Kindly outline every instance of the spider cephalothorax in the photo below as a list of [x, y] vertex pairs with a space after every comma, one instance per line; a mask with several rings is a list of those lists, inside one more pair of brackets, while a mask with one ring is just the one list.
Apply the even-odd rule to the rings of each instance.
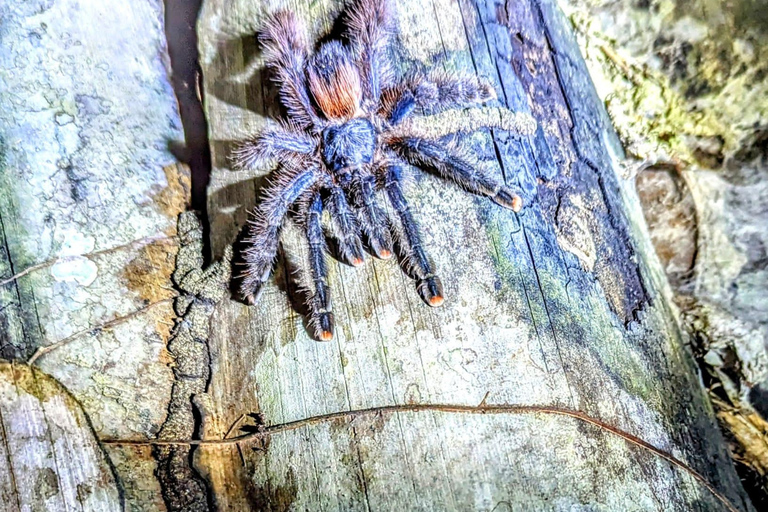
[[[363, 240], [378, 258], [389, 259], [395, 249], [417, 282], [417, 291], [427, 304], [437, 307], [444, 302], [442, 285], [423, 248], [418, 229], [402, 192], [402, 180], [411, 167], [425, 168], [473, 193], [487, 197], [499, 204], [519, 212], [523, 202], [515, 191], [483, 171], [471, 154], [442, 140], [448, 135], [485, 128], [498, 128], [523, 135], [536, 130], [532, 117], [500, 108], [467, 108], [494, 98], [493, 88], [475, 78], [439, 73], [417, 73], [395, 81], [388, 61], [391, 21], [386, 0], [359, 0], [347, 11], [348, 44], [334, 39], [323, 43], [310, 54], [304, 29], [292, 13], [283, 11], [270, 16], [261, 35], [268, 63], [280, 88], [280, 98], [287, 111], [287, 121], [269, 126], [241, 145], [234, 154], [236, 166], [247, 169], [270, 160], [279, 161], [248, 224], [240, 294], [253, 304], [271, 271], [277, 252], [282, 226], [290, 209], [294, 209], [307, 237], [312, 288], [310, 322], [317, 338], [328, 341], [333, 335], [333, 316], [327, 283], [326, 244], [321, 219], [323, 210], [329, 211], [341, 258], [358, 267], [364, 261]], [[390, 220], [379, 200], [387, 200], [396, 216]]]

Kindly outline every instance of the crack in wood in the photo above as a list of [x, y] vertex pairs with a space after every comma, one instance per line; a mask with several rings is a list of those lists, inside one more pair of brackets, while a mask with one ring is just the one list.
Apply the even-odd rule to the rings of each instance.
[[[18, 284], [14, 282], [13, 288], [17, 301], [19, 311], [23, 313], [19, 315], [19, 326], [22, 332], [21, 338], [22, 342], [21, 346], [9, 343], [14, 349], [13, 357], [5, 356], [8, 359], [21, 357], [25, 354], [29, 353], [34, 345], [34, 338], [27, 336], [28, 327], [27, 322], [27, 315], [23, 314], [25, 301], [22, 300], [22, 292]], [[8, 241], [8, 237], [2, 215], [0, 213], [0, 232], [2, 235], [2, 241], [9, 269], [12, 274], [15, 274], [14, 266], [11, 248]], [[0, 139], [0, 164], [2, 164], [4, 159], [4, 150], [2, 137]], [[4, 332], [0, 331], [0, 349], [4, 349], [3, 342], [8, 334]], [[0, 319], [4, 325], [7, 322], [6, 315], [3, 315]], [[7, 313], [8, 318], [13, 318], [12, 310]], [[0, 165], [0, 172], [5, 172], [4, 166]], [[3, 282], [1, 286], [8, 283]], [[7, 328], [7, 325], [2, 326]]]
[[[532, 108], [543, 129], [544, 137], [553, 142], [548, 144], [556, 150], [553, 156], [561, 174], [568, 174], [567, 181], [554, 182], [539, 187], [539, 196], [542, 209], [558, 228], [557, 241], [568, 251], [578, 255], [570, 246], [579, 244], [579, 236], [567, 233], [559, 223], [560, 218], [556, 213], [564, 199], [573, 196], [585, 196], [593, 182], [599, 193], [588, 213], [598, 220], [591, 222], [601, 228], [592, 233], [592, 241], [598, 248], [595, 255], [603, 263], [595, 271], [595, 276], [605, 290], [612, 310], [627, 326], [650, 301], [639, 265], [634, 262], [635, 252], [628, 228], [629, 223], [621, 211], [621, 200], [618, 191], [608, 190], [610, 174], [589, 155], [583, 144], [600, 144], [583, 136], [584, 128], [591, 136], [600, 124], [592, 111], [574, 108], [573, 100], [586, 90], [577, 90], [562, 77], [562, 60], [588, 74], [574, 63], [569, 55], [558, 51], [550, 29], [545, 20], [539, 2], [530, 2], [530, 11], [518, 4], [505, 4], [499, 13], [499, 22], [509, 30], [512, 52], [511, 62], [521, 83], [526, 90], [549, 91], [549, 96], [534, 95], [533, 100], [541, 105]], [[604, 158], [604, 150], [598, 147], [596, 156]], [[574, 208], [569, 206], [571, 215]]]
[[[173, 279], [179, 294], [176, 298], [175, 308], [177, 316], [175, 329], [168, 343], [168, 351], [175, 357], [174, 382], [168, 407], [168, 414], [158, 434], [158, 440], [182, 436], [195, 437], [203, 435], [203, 417], [206, 413], [200, 405], [199, 399], [207, 394], [212, 373], [210, 347], [208, 340], [211, 316], [217, 302], [226, 295], [230, 276], [231, 250], [226, 251], [224, 259], [213, 264], [203, 271], [203, 232], [201, 223], [194, 212], [186, 212], [179, 215], [178, 230], [180, 244]], [[178, 446], [154, 445], [153, 455], [158, 464], [156, 472], [167, 508], [172, 511], [207, 511], [216, 509], [214, 497], [209, 484], [203, 475], [195, 466], [195, 450], [193, 446]]]

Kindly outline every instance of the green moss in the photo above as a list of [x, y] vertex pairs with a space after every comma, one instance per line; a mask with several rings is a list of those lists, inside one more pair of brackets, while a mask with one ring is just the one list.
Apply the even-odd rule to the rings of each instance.
[[508, 259], [505, 254], [506, 249], [505, 245], [502, 241], [503, 237], [497, 223], [489, 221], [486, 225], [486, 229], [491, 245], [490, 255], [494, 263], [494, 267], [501, 280], [501, 293], [509, 293], [514, 289], [510, 284], [516, 281], [518, 271], [513, 262]]
[[[618, 380], [619, 387], [646, 403], [662, 408], [659, 412], [670, 418], [674, 417], [675, 410], [663, 410], [664, 401], [660, 395], [665, 391], [658, 376], [648, 369], [653, 366], [640, 347], [633, 347], [625, 341], [626, 334], [611, 323], [612, 314], [605, 296], [570, 297], [562, 278], [548, 269], [549, 261], [537, 261], [535, 275], [530, 279], [538, 279], [537, 288], [526, 290], [531, 296], [528, 300], [522, 297], [520, 302], [527, 304], [533, 319], [539, 329], [553, 329], [565, 358], [570, 352], [591, 356], [585, 368], [598, 364], [609, 369], [608, 373]], [[513, 303], [515, 298], [525, 293], [525, 283], [520, 283], [521, 267], [508, 256], [509, 235], [502, 234], [499, 222], [490, 221], [485, 224], [490, 246], [490, 255], [500, 280], [500, 304]], [[546, 307], [537, 296], [541, 292], [544, 296]], [[589, 379], [578, 379], [582, 384], [588, 383]]]

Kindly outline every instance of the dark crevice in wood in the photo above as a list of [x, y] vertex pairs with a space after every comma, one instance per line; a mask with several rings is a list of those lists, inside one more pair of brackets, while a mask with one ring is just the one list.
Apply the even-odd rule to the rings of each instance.
[[[126, 511], [126, 489], [124, 483], [121, 479], [115, 462], [104, 444], [97, 442], [98, 448], [103, 457], [104, 461], [112, 475], [117, 492], [121, 511]], [[98, 434], [89, 415], [83, 407], [82, 409], [84, 422], [86, 426], [90, 431], [94, 439], [98, 441]], [[72, 399], [80, 405], [82, 405], [73, 394]]]
[[[202, 232], [199, 220], [195, 217], [195, 223], [184, 223], [185, 215], [195, 215], [188, 212], [180, 217], [179, 224], [180, 249], [177, 256], [173, 282], [179, 294], [175, 307], [177, 315], [176, 324], [167, 345], [169, 353], [175, 358], [174, 377], [166, 418], [158, 434], [158, 439], [171, 438], [179, 434], [201, 439], [203, 432], [203, 412], [197, 406], [196, 395], [206, 393], [210, 384], [212, 365], [209, 343], [207, 337], [201, 339], [203, 329], [209, 331], [210, 320], [215, 304], [202, 290], [192, 294], [185, 286], [184, 280], [195, 276], [198, 271], [205, 277], [204, 271], [190, 266], [201, 262], [190, 255], [191, 250], [199, 250]], [[208, 512], [216, 509], [213, 491], [205, 477], [195, 466], [195, 446], [173, 447], [154, 446], [152, 452], [157, 465], [155, 472], [166, 507], [169, 511], [179, 511]]]
[[185, 139], [183, 147], [172, 143], [170, 149], [178, 159], [189, 166], [191, 174], [191, 208], [202, 213], [203, 218], [204, 240], [204, 255], [206, 262], [210, 261], [210, 252], [207, 216], [207, 192], [212, 166], [207, 123], [202, 105], [203, 97], [201, 70], [199, 63], [198, 42], [196, 31], [196, 23], [203, 0], [164, 0], [165, 8], [165, 30], [171, 66], [171, 81], [179, 106], [179, 111], [184, 131]]
[[[575, 114], [583, 110], [572, 107], [572, 96], [567, 83], [563, 80], [561, 66], [557, 62], [558, 58], [565, 59], [573, 68], [582, 69], [586, 75], [586, 70], [572, 62], [568, 55], [558, 53], [553, 44], [550, 28], [546, 22], [539, 2], [533, 1], [544, 36], [553, 61], [556, 79], [571, 116], [570, 136], [576, 156], [594, 174], [607, 211], [608, 224], [618, 237], [606, 237], [607, 244], [621, 255], [620, 261], [625, 263], [617, 267], [623, 270], [622, 275], [626, 278], [623, 317], [625, 325], [632, 321], [639, 321], [638, 315], [651, 301], [638, 264], [633, 242], [629, 233], [629, 222], [620, 206], [622, 202], [613, 173], [600, 170], [581, 146], [582, 138], [577, 135], [576, 130], [580, 121]], [[595, 126], [600, 123], [595, 120]], [[612, 250], [609, 254], [616, 254]], [[610, 184], [611, 190], [607, 189]]]
[[[19, 346], [14, 344], [12, 339], [9, 336], [10, 331], [7, 327], [13, 312], [9, 309], [7, 312], [0, 315], [0, 326], [4, 327], [0, 331], [0, 357], [9, 360], [25, 359], [32, 351], [34, 347], [25, 345]], [[11, 275], [16, 275], [11, 252], [2, 216], [0, 214], [0, 234], [2, 234], [2, 244]], [[13, 282], [13, 286], [16, 297], [21, 320], [22, 340], [28, 340], [25, 325], [26, 315], [24, 311], [22, 298], [18, 283]], [[0, 141], [0, 164], [3, 162], [5, 149], [2, 138]], [[0, 171], [5, 173], [5, 169], [0, 165]]]
[[361, 454], [359, 441], [356, 428], [353, 425], [352, 430], [352, 437], [355, 447], [355, 451], [357, 458], [357, 464], [360, 471], [359, 476], [361, 485], [363, 490], [364, 500], [366, 506], [366, 510], [370, 512], [371, 508], [367, 482], [363, 466], [363, 458]]
[[[202, 485], [204, 489], [204, 495], [206, 499], [208, 511], [212, 512], [217, 510], [215, 493], [209, 481], [195, 463], [196, 450], [190, 448], [187, 462], [194, 479]], [[205, 411], [201, 410], [196, 401], [194, 396], [192, 396], [192, 412], [194, 420], [195, 430], [194, 438], [203, 438], [204, 434], [203, 430], [204, 424], [204, 417]], [[208, 372], [204, 391], [208, 391], [212, 375], [212, 363], [210, 353], [210, 345], [206, 340], [205, 344], [207, 353]]]
[[533, 250], [531, 246], [527, 231], [523, 228], [523, 233], [526, 246], [529, 252], [534, 272], [534, 276], [543, 300], [543, 304], [555, 345], [558, 358], [560, 364], [563, 369], [565, 378], [565, 382], [569, 392], [571, 406], [577, 406], [571, 386], [566, 364], [563, 358], [557, 333], [555, 327], [555, 323], [549, 309], [546, 298], [546, 294], [542, 285], [534, 256]]
[[174, 447], [153, 447], [153, 455], [157, 462], [157, 467], [155, 473], [161, 488], [162, 496], [167, 510], [174, 512], [208, 512], [213, 509], [209, 508], [209, 499], [207, 495], [207, 486], [192, 468], [192, 459], [194, 452], [192, 447], [172, 446]]

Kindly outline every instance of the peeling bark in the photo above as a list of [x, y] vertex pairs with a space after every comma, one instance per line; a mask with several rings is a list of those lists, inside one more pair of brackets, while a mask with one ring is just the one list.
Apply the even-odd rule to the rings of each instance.
[[[767, 29], [760, 4], [749, 0], [725, 3], [706, 0], [593, 1], [565, 0], [559, 2], [572, 21], [593, 80], [628, 153], [624, 176], [635, 179], [652, 241], [672, 286], [673, 297], [714, 401], [733, 449], [741, 479], [745, 480], [756, 505], [768, 506], [768, 482], [761, 459], [768, 441], [740, 427], [768, 417], [768, 401], [763, 390], [768, 389], [768, 271], [766, 225], [768, 221], [768, 81], [765, 62], [768, 51]], [[736, 422], [733, 414], [743, 415]]]

